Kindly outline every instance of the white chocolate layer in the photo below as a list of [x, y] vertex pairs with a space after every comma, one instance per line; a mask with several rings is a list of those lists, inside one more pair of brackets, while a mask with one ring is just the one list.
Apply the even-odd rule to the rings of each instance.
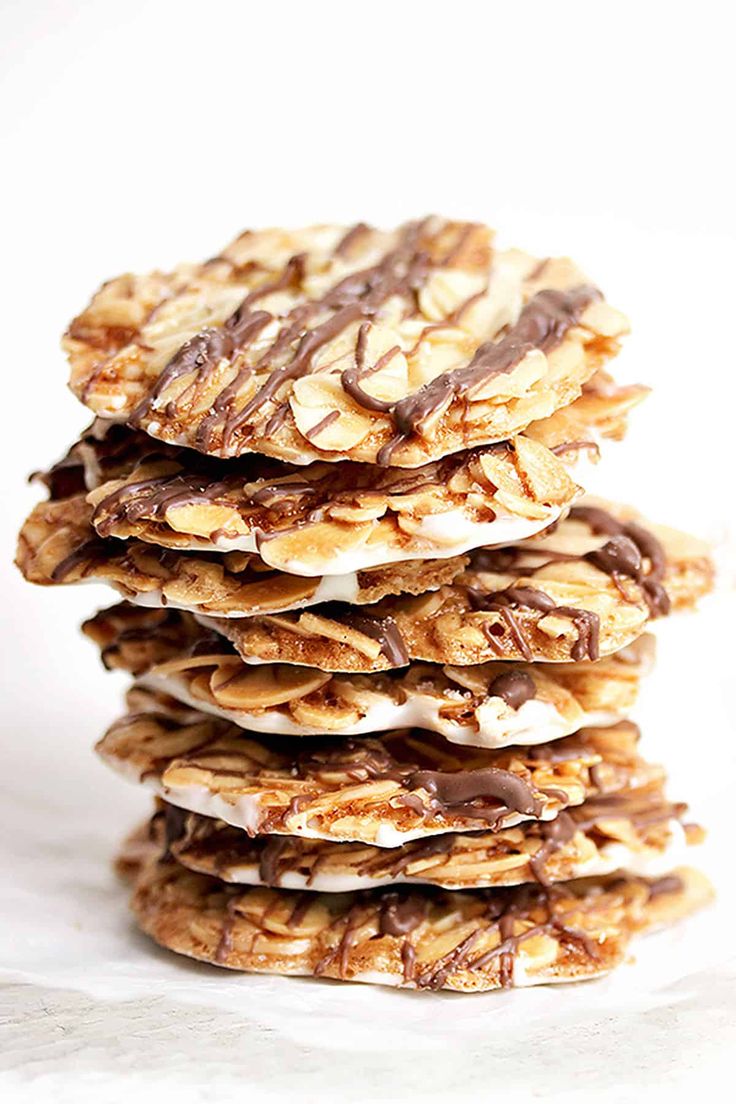
[[[404, 703], [393, 702], [387, 695], [375, 695], [364, 716], [356, 724], [340, 727], [340, 735], [351, 736], [402, 728], [423, 728], [440, 734], [454, 744], [494, 749], [516, 744], [529, 746], [547, 743], [571, 734], [582, 727], [601, 727], [616, 723], [618, 716], [601, 712], [580, 714], [568, 720], [549, 702], [532, 699], [522, 704], [518, 710], [510, 709], [501, 698], [491, 698], [475, 711], [475, 723], [460, 724], [441, 714], [442, 704], [438, 698], [408, 690]], [[193, 696], [189, 693], [185, 680], [175, 675], [160, 676], [149, 674], [141, 677], [138, 683], [155, 691], [161, 691], [194, 708], [230, 721], [249, 731], [299, 736], [324, 735], [324, 728], [299, 724], [286, 714], [275, 710], [255, 712], [225, 708]]]
[[[672, 843], [661, 852], [650, 849], [637, 851], [622, 844], [611, 843], [602, 847], [597, 858], [586, 863], [579, 863], [572, 871], [570, 878], [604, 876], [621, 869], [641, 877], [659, 877], [683, 862], [686, 846], [684, 832], [678, 820], [672, 819], [666, 824], [672, 835]], [[322, 872], [318, 870], [312, 879], [296, 871], [286, 871], [275, 884], [280, 888], [295, 890], [333, 893], [350, 892], [396, 884], [428, 884], [421, 876], [412, 877], [402, 873], [393, 875], [389, 873], [373, 876], [369, 874]], [[258, 863], [244, 863], [237, 865], [232, 863], [217, 875], [228, 883], [250, 885], [262, 885]], [[442, 881], [442, 887], [451, 890], [481, 888], [490, 883], [478, 881], [471, 887], [467, 882], [455, 883]]]
[[441, 559], [453, 557], [479, 547], [496, 547], [515, 543], [536, 534], [560, 518], [563, 512], [562, 508], [550, 506], [544, 518], [532, 519], [515, 516], [497, 516], [493, 522], [476, 522], [460, 509], [427, 516], [422, 520], [415, 537], [404, 548], [391, 547], [383, 543], [366, 541], [358, 547], [341, 553], [336, 551], [331, 557], [319, 562], [305, 562], [294, 559], [281, 560], [269, 554], [269, 540], [255, 531], [232, 538], [219, 536], [215, 541], [195, 536], [177, 546], [182, 551], [258, 552], [265, 563], [285, 572], [302, 576], [346, 576], [369, 568], [416, 559]]
[[[271, 605], [265, 610], [253, 605], [248, 608], [218, 612], [215, 616], [223, 618], [241, 619], [246, 617], [285, 612], [304, 608], [327, 601], [341, 601], [353, 604], [359, 595], [358, 572], [342, 575], [326, 576], [322, 577], [312, 596], [297, 602], [287, 602], [282, 606], [275, 607]], [[159, 608], [178, 609], [197, 613], [196, 605], [174, 602], [168, 598], [163, 602], [161, 590], [157, 589], [131, 596], [123, 587], [115, 588], [129, 601], [144, 608]], [[95, 579], [89, 581], [100, 582]]]
[[[208, 788], [194, 784], [183, 786], [167, 786], [157, 777], [142, 778], [137, 769], [128, 762], [108, 753], [101, 753], [104, 761], [122, 776], [142, 784], [171, 804], [183, 809], [217, 819], [254, 835], [258, 834], [261, 826], [261, 812], [268, 813], [269, 805], [263, 806], [257, 796], [212, 793]], [[316, 829], [308, 820], [315, 815], [308, 810], [301, 814], [294, 814], [288, 830], [272, 831], [272, 835], [287, 835], [340, 842], [366, 842], [382, 848], [396, 848], [411, 840], [444, 834], [455, 829], [449, 826], [429, 827], [422, 825], [409, 831], [403, 832], [390, 823], [363, 822], [364, 831], [358, 836]], [[511, 812], [503, 821], [503, 827], [512, 827], [530, 818], [521, 813]], [[544, 811], [539, 820], [552, 820], [557, 813], [551, 808]]]

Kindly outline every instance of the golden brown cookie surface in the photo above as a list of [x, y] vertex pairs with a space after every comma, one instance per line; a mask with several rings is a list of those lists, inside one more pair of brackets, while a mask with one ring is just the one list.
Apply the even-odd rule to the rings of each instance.
[[504, 440], [578, 398], [583, 385], [616, 350], [628, 323], [569, 260], [539, 260], [517, 251], [496, 252], [486, 226], [429, 218], [384, 233], [367, 227], [314, 227], [299, 231], [245, 232], [212, 261], [142, 277], [127, 275], [106, 283], [70, 327], [64, 342], [71, 361], [71, 389], [99, 416], [133, 421], [153, 436], [227, 458], [253, 450], [291, 461], [352, 459], [411, 468], [475, 444]]
[[146, 610], [122, 604], [100, 612], [84, 624], [83, 631], [99, 646], [105, 667], [124, 670], [139, 678], [141, 684], [179, 698], [183, 703], [232, 721], [247, 730], [298, 735], [329, 733], [359, 735], [413, 724], [439, 733], [454, 743], [483, 747], [544, 743], [590, 725], [607, 725], [626, 717], [636, 698], [640, 681], [653, 661], [653, 638], [644, 636], [622, 652], [590, 664], [551, 665], [491, 662], [475, 667], [443, 667], [415, 662], [397, 671], [367, 675], [336, 675], [310, 668], [278, 664], [247, 665], [224, 638], [200, 625], [192, 615], [171, 610]]
[[607, 728], [587, 729], [548, 745], [490, 750], [455, 746], [425, 730], [403, 730], [355, 738], [334, 736], [310, 739], [254, 735], [216, 718], [169, 704], [160, 696], [137, 689], [134, 711], [114, 724], [98, 744], [98, 753], [117, 771], [148, 786], [175, 805], [215, 817], [253, 833], [272, 833], [338, 840], [357, 840], [391, 848], [413, 839], [444, 832], [506, 827], [528, 819], [550, 819], [567, 806], [580, 804], [588, 797], [661, 781], [662, 769], [643, 760], [638, 753], [638, 728], [626, 722]]
[[132, 907], [141, 929], [170, 950], [232, 969], [330, 978], [433, 990], [446, 989], [464, 992], [587, 979], [605, 974], [623, 961], [631, 936], [674, 922], [709, 902], [712, 891], [706, 879], [696, 871], [681, 867], [667, 877], [652, 881], [625, 874], [568, 883], [550, 888], [526, 886], [504, 889], [452, 892], [426, 889], [376, 890], [360, 894], [299, 893], [262, 887], [241, 888], [184, 869], [178, 863], [154, 860], [144, 863], [136, 879]]

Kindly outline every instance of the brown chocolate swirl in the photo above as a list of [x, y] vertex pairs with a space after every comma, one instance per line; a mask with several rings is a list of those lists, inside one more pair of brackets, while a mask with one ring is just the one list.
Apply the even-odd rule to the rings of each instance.
[[[599, 550], [589, 553], [585, 558], [615, 579], [621, 575], [630, 576], [641, 588], [652, 617], [664, 616], [670, 611], [671, 601], [662, 583], [666, 567], [666, 556], [662, 545], [653, 533], [636, 522], [622, 522], [601, 507], [583, 506], [572, 507], [569, 518], [587, 523], [593, 533], [610, 534], [612, 538]], [[649, 570], [645, 571], [643, 559], [649, 560]], [[632, 544], [638, 555], [634, 555]]]
[[454, 398], [461, 397], [495, 376], [513, 371], [529, 353], [537, 349], [548, 352], [563, 341], [566, 334], [579, 320], [586, 307], [602, 295], [597, 289], [588, 284], [567, 291], [549, 290], [538, 292], [523, 309], [516, 324], [499, 340], [488, 342], [480, 346], [469, 364], [438, 376], [395, 404], [392, 411], [399, 435], [381, 449], [378, 456], [378, 464], [389, 464], [393, 451], [417, 432], [425, 422]]
[[411, 789], [425, 789], [433, 798], [433, 810], [446, 813], [469, 812], [475, 800], [491, 798], [503, 803], [506, 808], [530, 816], [538, 817], [541, 810], [540, 802], [534, 795], [534, 790], [524, 779], [506, 770], [491, 767], [461, 772], [445, 772], [430, 770], [416, 771], [409, 776], [407, 783]]

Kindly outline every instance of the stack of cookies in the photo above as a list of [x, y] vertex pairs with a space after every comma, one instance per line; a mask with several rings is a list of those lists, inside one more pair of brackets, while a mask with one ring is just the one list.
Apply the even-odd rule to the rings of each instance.
[[695, 602], [713, 582], [709, 551], [694, 539], [644, 520], [628, 507], [584, 497], [584, 485], [608, 439], [619, 439], [647, 388], [619, 385], [605, 369], [628, 325], [571, 261], [497, 249], [483, 225], [427, 218], [384, 233], [366, 225], [246, 232], [211, 260], [145, 276], [126, 275], [104, 284], [65, 335], [73, 390], [96, 420], [44, 478], [49, 494], [22, 527], [17, 561], [27, 580], [43, 585], [106, 581], [122, 600], [84, 623], [105, 664], [134, 676], [125, 713], [97, 745], [106, 764], [156, 794], [151, 820], [131, 834], [117, 865], [134, 883], [132, 907], [141, 929], [173, 951], [235, 969], [461, 991], [586, 979], [605, 973], [627, 956], [631, 937], [691, 912], [711, 896], [705, 877], [682, 863], [684, 848], [702, 835], [665, 791], [665, 771], [641, 754], [638, 728], [627, 718], [654, 657], [649, 623]]

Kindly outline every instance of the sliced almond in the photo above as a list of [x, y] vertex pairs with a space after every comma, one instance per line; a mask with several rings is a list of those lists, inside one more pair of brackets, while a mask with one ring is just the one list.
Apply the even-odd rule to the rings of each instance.
[[288, 531], [279, 536], [274, 536], [261, 542], [260, 553], [265, 562], [275, 567], [287, 570], [312, 565], [316, 568], [339, 555], [344, 555], [363, 546], [372, 532], [373, 522], [369, 521], [360, 524], [316, 523], [305, 528]]
[[211, 675], [210, 686], [213, 695], [218, 704], [230, 708], [249, 710], [263, 709], [285, 703], [313, 692], [329, 682], [331, 676], [327, 673], [308, 668], [283, 665], [271, 665], [238, 671], [234, 676], [232, 670], [217, 670]]
[[312, 634], [324, 637], [353, 648], [373, 661], [377, 659], [381, 653], [381, 646], [380, 642], [347, 625], [324, 618], [316, 614], [307, 612], [302, 615], [299, 620], [300, 627]]
[[524, 436], [520, 436], [514, 440], [516, 464], [523, 483], [534, 499], [540, 502], [558, 504], [568, 504], [580, 490], [570, 477], [564, 465], [544, 446]]
[[547, 356], [539, 349], [531, 349], [511, 372], [500, 372], [480, 381], [477, 385], [468, 390], [467, 397], [471, 403], [490, 400], [499, 401], [514, 397], [523, 397], [533, 385], [547, 373]]

